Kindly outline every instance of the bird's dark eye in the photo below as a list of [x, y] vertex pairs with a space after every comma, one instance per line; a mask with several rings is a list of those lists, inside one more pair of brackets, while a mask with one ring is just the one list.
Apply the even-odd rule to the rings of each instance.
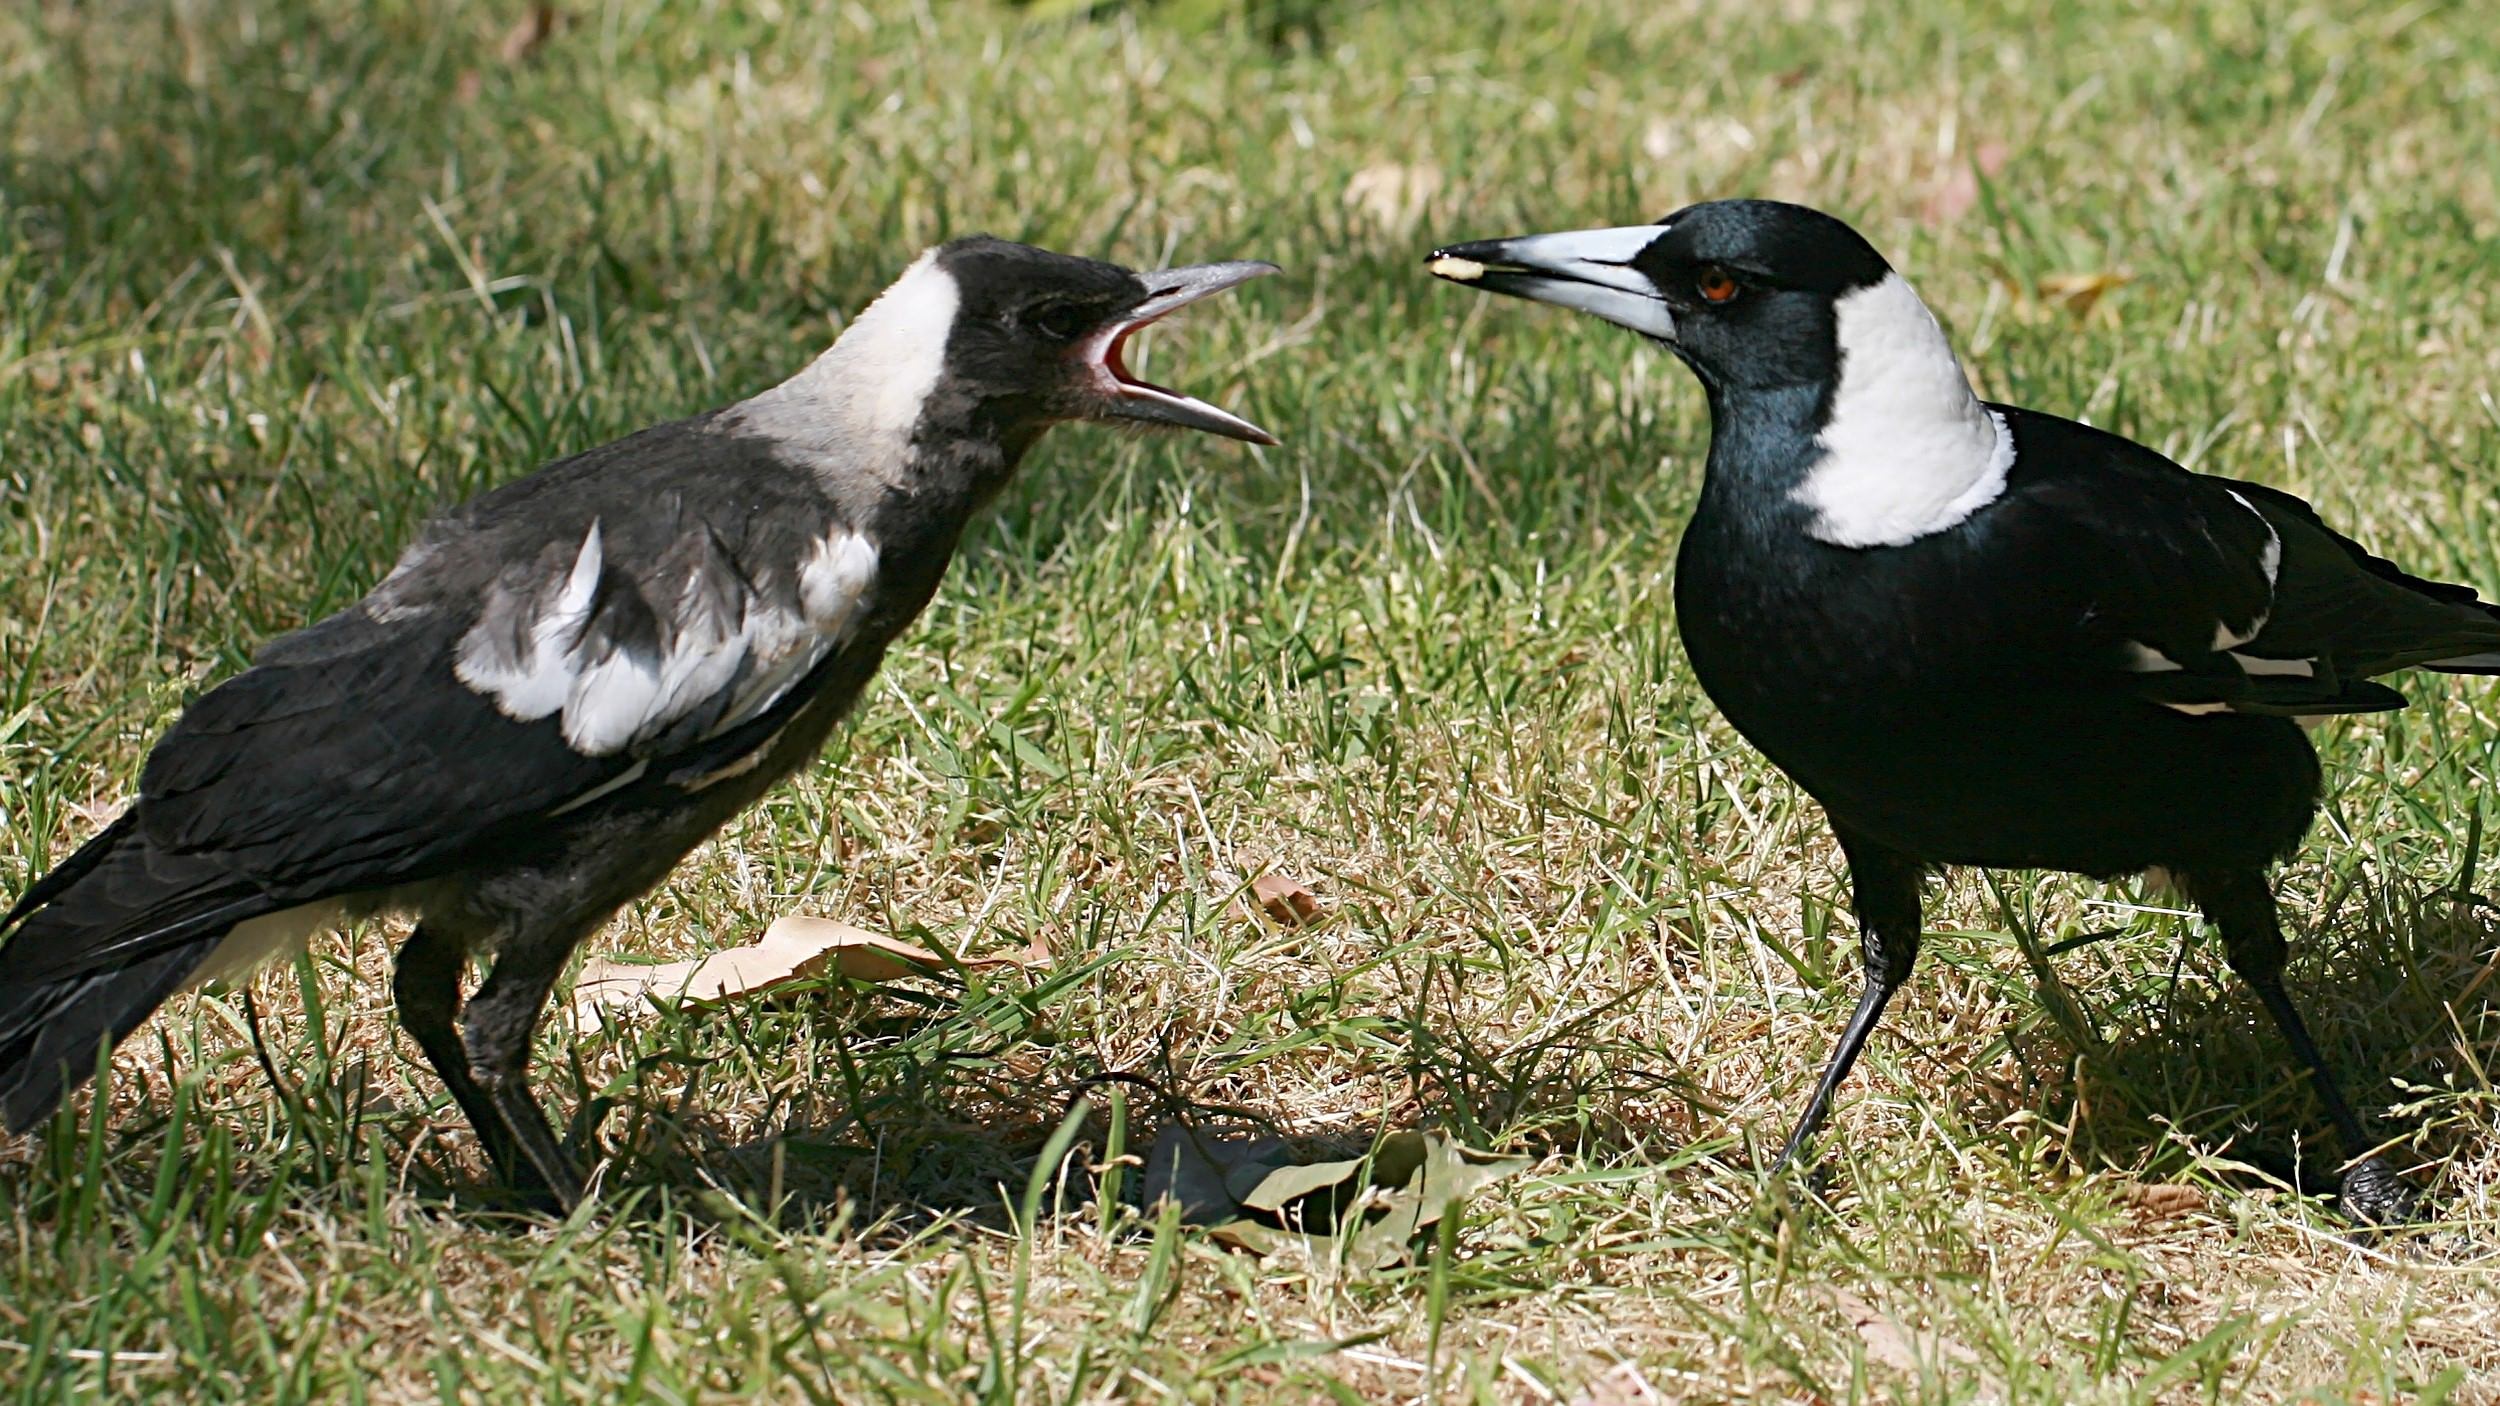
[[1047, 303], [1030, 311], [1026, 318], [1028, 325], [1045, 336], [1062, 341], [1073, 340], [1087, 330], [1094, 320], [1087, 310], [1075, 303]]
[[1736, 278], [1725, 268], [1713, 266], [1703, 269], [1695, 281], [1695, 291], [1703, 301], [1715, 305], [1729, 303], [1739, 296], [1741, 286]]

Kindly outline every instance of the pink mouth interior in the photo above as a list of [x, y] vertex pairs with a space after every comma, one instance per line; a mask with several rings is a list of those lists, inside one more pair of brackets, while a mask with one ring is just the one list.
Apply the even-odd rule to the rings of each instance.
[[1109, 338], [1102, 354], [1101, 365], [1114, 381], [1124, 387], [1140, 389], [1176, 398], [1181, 394], [1169, 388], [1137, 377], [1126, 367], [1123, 356], [1124, 345], [1129, 337], [1160, 318], [1150, 318], [1123, 326]]

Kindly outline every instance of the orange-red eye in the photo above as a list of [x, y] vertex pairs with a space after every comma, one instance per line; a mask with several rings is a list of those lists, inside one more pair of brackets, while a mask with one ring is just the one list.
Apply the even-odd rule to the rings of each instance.
[[1735, 278], [1724, 269], [1715, 267], [1703, 270], [1696, 283], [1696, 290], [1704, 301], [1714, 304], [1723, 304], [1731, 301], [1739, 294], [1740, 286]]

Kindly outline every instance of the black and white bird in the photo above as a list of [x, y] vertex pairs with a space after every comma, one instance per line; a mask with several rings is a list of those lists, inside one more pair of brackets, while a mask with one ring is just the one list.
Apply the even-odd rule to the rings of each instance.
[[1713, 429], [1703, 488], [1679, 552], [1674, 592], [1680, 631], [1697, 680], [1734, 726], [1823, 806], [1850, 870], [1866, 980], [1861, 999], [1780, 1159], [1784, 1165], [1809, 1138], [1920, 947], [1922, 876], [1937, 865], [2057, 869], [2103, 878], [2166, 869], [2218, 930], [2230, 965], [2253, 989], [2302, 1063], [2348, 1152], [2341, 1202], [2356, 1217], [2383, 1222], [2411, 1215], [2411, 1193], [2373, 1147], [2289, 998], [2269, 867], [2297, 847], [2319, 802], [2320, 765], [2297, 717], [2398, 709], [2406, 699], [2372, 677], [2415, 666], [2454, 673], [2500, 673], [2500, 614], [2465, 587], [2415, 578], [2328, 527], [2305, 502], [2279, 490], [2190, 471], [2127, 439], [2049, 414], [1979, 401], [1930, 309], [1864, 238], [1836, 217], [1789, 204], [1726, 200], [1693, 206], [1653, 224], [1457, 244], [1434, 253], [1429, 271], [1465, 285], [1577, 309], [1639, 332], [1681, 357], [1705, 387]]
[[[997, 494], [1042, 431], [1068, 419], [1187, 428], [1265, 445], [1275, 439], [1236, 415], [1129, 374], [1122, 346], [1147, 323], [1275, 267], [1235, 261], [1147, 273], [978, 236], [929, 249], [798, 375], [749, 399], [563, 459], [456, 508], [427, 527], [373, 591], [352, 607], [267, 646], [253, 664], [192, 703], [147, 758], [136, 803], [21, 896], [0, 926], [0, 1122], [27, 1131], [97, 1068], [100, 1042], [119, 1042], [174, 992], [241, 971], [329, 926], [381, 911], [418, 920], [396, 960], [397, 1012], [509, 1183], [570, 1207], [584, 1184], [525, 1082], [532, 1031], [572, 949], [731, 817], [812, 757], [938, 585], [970, 516]], [[491, 973], [463, 1000], [465, 964], [492, 957]]]

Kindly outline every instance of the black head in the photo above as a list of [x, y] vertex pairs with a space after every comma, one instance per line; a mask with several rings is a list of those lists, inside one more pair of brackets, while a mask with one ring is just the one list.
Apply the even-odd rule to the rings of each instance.
[[1429, 271], [1450, 281], [1586, 311], [1669, 345], [1713, 388], [1741, 389], [1828, 381], [1838, 362], [1835, 308], [1850, 295], [1884, 283], [1892, 269], [1865, 239], [1843, 221], [1811, 208], [1772, 201], [1728, 200], [1693, 205], [1646, 226], [1603, 228], [1451, 245], [1432, 254]]
[[1222, 409], [1131, 375], [1122, 361], [1123, 343], [1137, 330], [1190, 303], [1277, 268], [1259, 261], [1179, 267], [1143, 274], [1112, 264], [984, 236], [954, 240], [933, 250], [885, 295], [936, 305], [952, 301], [948, 322], [924, 314], [924, 325], [947, 325], [942, 389], [986, 405], [992, 415], [1032, 426], [1073, 419], [1141, 423], [1199, 430], [1256, 443], [1277, 443], [1269, 433]]

